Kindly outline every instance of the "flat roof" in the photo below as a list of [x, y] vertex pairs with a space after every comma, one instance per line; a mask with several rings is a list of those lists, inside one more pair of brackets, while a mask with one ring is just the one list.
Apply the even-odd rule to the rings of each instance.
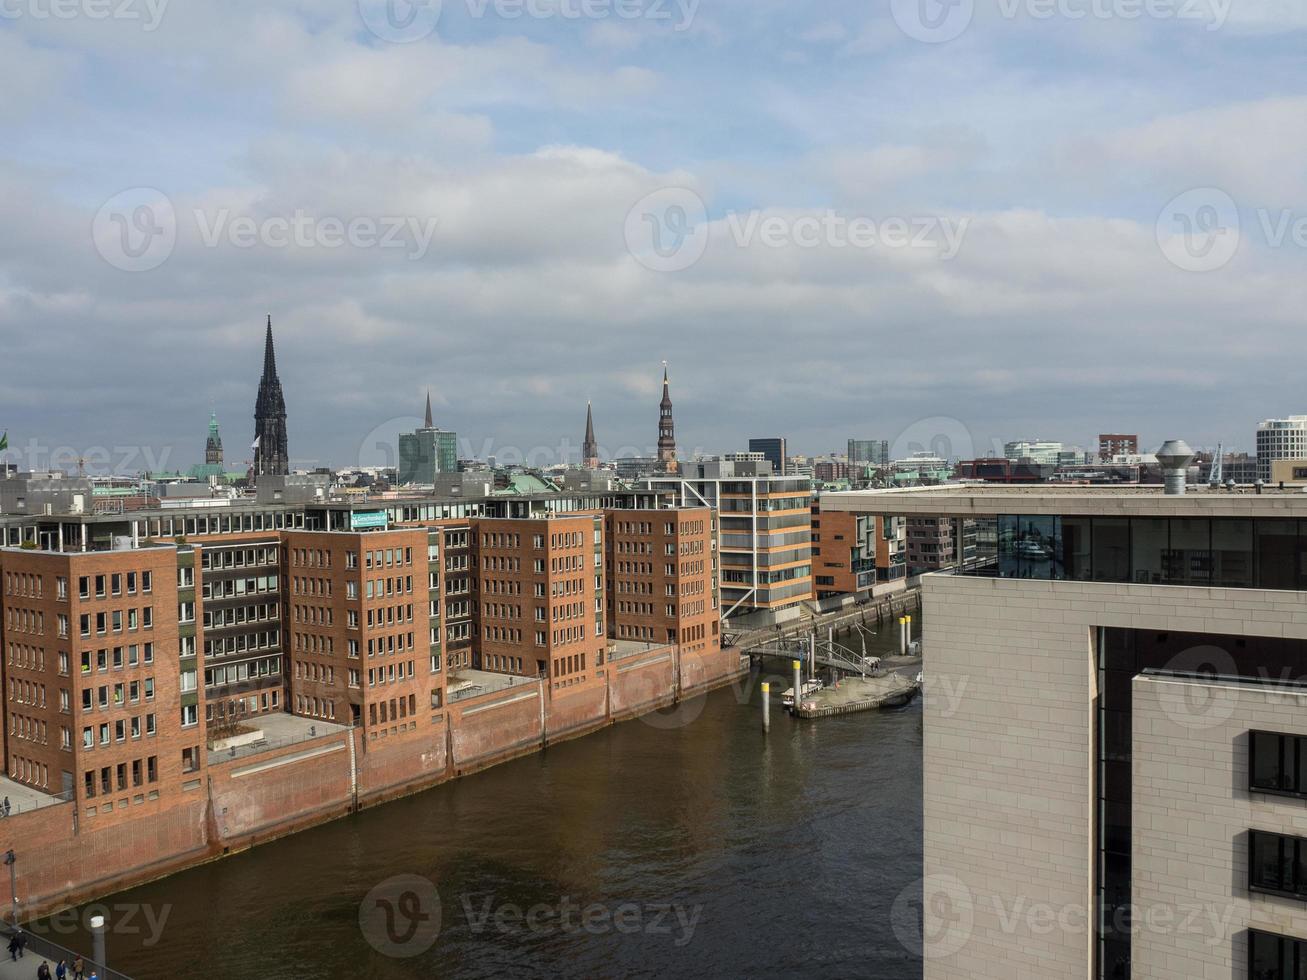
[[1184, 495], [1166, 495], [1160, 485], [1084, 486], [977, 484], [948, 484], [940, 486], [824, 493], [820, 499], [823, 510], [894, 516], [988, 516], [1000, 514], [1187, 517], [1307, 517], [1307, 493], [1301, 489], [1264, 487], [1260, 494], [1249, 486], [1232, 490], [1190, 486]]

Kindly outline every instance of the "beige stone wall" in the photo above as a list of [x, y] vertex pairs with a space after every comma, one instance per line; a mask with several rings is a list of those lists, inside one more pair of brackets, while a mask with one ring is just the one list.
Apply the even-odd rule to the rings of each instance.
[[923, 578], [925, 602], [924, 812], [925, 894], [909, 896], [914, 907], [923, 900], [925, 979], [988, 978], [1041, 980], [1090, 977], [1093, 845], [1091, 710], [1094, 680], [1091, 627], [1106, 626], [1307, 637], [1307, 605], [1299, 594], [1253, 590], [1010, 580], [933, 575]]
[[1245, 930], [1250, 926], [1277, 933], [1307, 938], [1307, 902], [1247, 892], [1248, 830], [1254, 829], [1307, 837], [1307, 802], [1247, 792], [1250, 729], [1307, 735], [1307, 693], [1287, 688], [1193, 682], [1138, 676], [1133, 683], [1133, 766], [1132, 900], [1141, 913], [1131, 949], [1135, 975], [1165, 980], [1187, 980], [1192, 977], [1245, 977], [1246, 965]]

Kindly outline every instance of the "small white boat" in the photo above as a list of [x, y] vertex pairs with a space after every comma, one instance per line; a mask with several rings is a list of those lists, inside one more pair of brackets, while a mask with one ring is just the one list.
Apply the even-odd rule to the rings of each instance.
[[[819, 691], [824, 687], [824, 683], [817, 679], [810, 679], [803, 682], [802, 689], [802, 695], [805, 699]], [[785, 690], [782, 694], [782, 706], [788, 708], [794, 707], [794, 688], [792, 687]]]

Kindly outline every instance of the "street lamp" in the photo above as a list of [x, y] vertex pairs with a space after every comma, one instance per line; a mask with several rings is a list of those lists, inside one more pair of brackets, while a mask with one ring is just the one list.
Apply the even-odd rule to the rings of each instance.
[[17, 893], [16, 882], [16, 856], [13, 848], [6, 851], [3, 864], [9, 867], [11, 887], [13, 923], [16, 929], [18, 925], [18, 906], [19, 902]]

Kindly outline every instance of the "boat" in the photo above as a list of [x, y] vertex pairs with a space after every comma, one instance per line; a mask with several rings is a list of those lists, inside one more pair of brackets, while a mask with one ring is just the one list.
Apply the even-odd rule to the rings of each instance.
[[[825, 685], [820, 679], [810, 679], [803, 682], [802, 689], [802, 697], [806, 699], [822, 689]], [[794, 704], [794, 688], [790, 687], [782, 693], [782, 706], [788, 708], [792, 708]]]

